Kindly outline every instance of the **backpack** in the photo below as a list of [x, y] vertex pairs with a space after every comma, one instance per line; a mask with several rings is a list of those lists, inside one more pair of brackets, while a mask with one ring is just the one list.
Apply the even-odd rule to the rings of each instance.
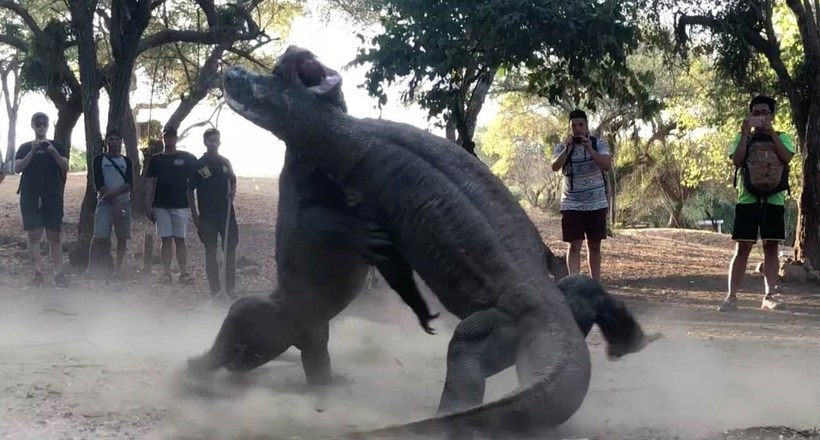
[[[570, 189], [574, 188], [573, 187], [573, 174], [571, 165], [572, 159], [572, 154], [569, 154], [564, 164], [563, 169], [563, 174], [570, 178]], [[594, 151], [598, 152], [597, 138], [593, 136], [590, 136], [591, 145]], [[608, 191], [609, 184], [605, 171], [601, 171], [602, 176], [605, 186], [605, 191]]]
[[790, 194], [789, 181], [789, 165], [782, 162], [777, 155], [772, 137], [764, 134], [757, 134], [750, 138], [742, 165], [735, 168], [733, 187], [737, 188], [737, 175], [739, 170], [743, 169], [743, 183], [746, 190], [759, 199], [761, 204], [765, 203], [766, 199], [770, 196], [785, 190]]

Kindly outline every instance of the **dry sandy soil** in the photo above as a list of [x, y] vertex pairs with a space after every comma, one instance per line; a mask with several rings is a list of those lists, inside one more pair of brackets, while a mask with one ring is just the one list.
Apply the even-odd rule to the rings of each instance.
[[[75, 272], [69, 289], [55, 289], [49, 275], [45, 288], [26, 288], [29, 276], [16, 194], [17, 177], [10, 176], [0, 186], [0, 259], [0, 438], [17, 439], [229, 439], [266, 434], [273, 438], [305, 438], [426, 417], [435, 411], [443, 381], [446, 347], [455, 322], [450, 315], [434, 323], [440, 334], [427, 336], [397, 297], [380, 286], [365, 291], [344, 314], [332, 322], [331, 347], [335, 371], [341, 379], [328, 398], [326, 412], [314, 411], [315, 400], [306, 392], [297, 353], [291, 353], [249, 374], [238, 376], [219, 375], [212, 383], [195, 387], [182, 373], [185, 359], [209, 347], [228, 306], [208, 301], [201, 247], [192, 228], [189, 233], [190, 261], [198, 280], [192, 287], [157, 285], [155, 274], [134, 273], [123, 281], [90, 280]], [[605, 360], [600, 336], [595, 329], [588, 339], [594, 362], [592, 386], [581, 409], [561, 430], [544, 438], [717, 438], [820, 438], [812, 429], [820, 423], [820, 320], [820, 296], [816, 287], [785, 286], [789, 309], [768, 313], [758, 309], [762, 280], [758, 274], [747, 277], [739, 313], [721, 315], [714, 310], [724, 291], [726, 266], [732, 251], [727, 237], [708, 232], [660, 230], [619, 231], [605, 243], [605, 284], [633, 308], [648, 331], [661, 331], [667, 336], [641, 352], [614, 363]], [[240, 179], [237, 207], [241, 233], [239, 253], [246, 264], [239, 270], [243, 294], [267, 294], [275, 282], [273, 261], [276, 182], [271, 179]], [[67, 191], [65, 241], [74, 242], [84, 176], [70, 175]], [[140, 218], [134, 222], [134, 242], [129, 249], [128, 264], [135, 269], [141, 266], [141, 235], [152, 227]], [[515, 372], [508, 370], [491, 379], [486, 398], [497, 398], [515, 386]], [[532, 214], [553, 249], [561, 250], [556, 219]], [[426, 291], [435, 310], [443, 309]]]

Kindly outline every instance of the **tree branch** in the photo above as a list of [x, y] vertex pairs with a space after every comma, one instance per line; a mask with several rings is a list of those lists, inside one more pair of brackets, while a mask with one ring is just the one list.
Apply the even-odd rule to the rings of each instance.
[[793, 12], [796, 18], [798, 26], [806, 53], [806, 57], [815, 66], [820, 58], [820, 42], [816, 28], [808, 13], [799, 0], [787, 0], [786, 3]]
[[35, 36], [35, 38], [40, 38], [42, 31], [38, 24], [27, 10], [19, 2], [19, 0], [0, 0], [0, 8], [9, 10], [20, 17]]
[[14, 47], [16, 49], [22, 51], [27, 51], [28, 47], [27, 43], [23, 40], [19, 38], [8, 35], [0, 34], [0, 44], [3, 44]]
[[137, 53], [141, 54], [148, 50], [155, 48], [162, 45], [174, 42], [184, 42], [197, 44], [210, 45], [222, 43], [229, 41], [248, 41], [256, 38], [260, 35], [248, 32], [235, 34], [232, 38], [224, 35], [218, 35], [210, 31], [172, 30], [163, 30], [144, 38], [138, 45]]
[[[742, 38], [751, 46], [766, 57], [777, 76], [781, 86], [785, 90], [794, 109], [797, 104], [801, 102], [799, 93], [787, 68], [781, 57], [781, 52], [776, 40], [770, 41], [764, 38], [755, 30], [743, 26], [737, 36]], [[731, 27], [727, 24], [713, 17], [700, 15], [695, 16], [683, 15], [678, 20], [676, 27], [676, 32], [678, 39], [678, 44], [686, 44], [686, 27], [699, 26], [709, 29], [713, 32], [731, 34], [738, 27]], [[797, 0], [788, 0], [790, 4]]]

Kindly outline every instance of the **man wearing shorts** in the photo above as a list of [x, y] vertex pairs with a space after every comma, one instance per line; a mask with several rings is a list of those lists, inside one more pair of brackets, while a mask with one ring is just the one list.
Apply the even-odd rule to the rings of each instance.
[[187, 251], [185, 239], [187, 232], [187, 226], [190, 215], [187, 193], [187, 183], [197, 158], [193, 154], [183, 151], [178, 151], [176, 147], [177, 137], [177, 128], [166, 127], [163, 131], [164, 152], [152, 155], [147, 166], [146, 179], [146, 193], [149, 218], [156, 223], [156, 231], [161, 240], [161, 256], [164, 271], [160, 279], [165, 282], [171, 282], [171, 270], [172, 251], [175, 246], [180, 273], [179, 282], [188, 284], [194, 280], [187, 271]]
[[580, 256], [582, 243], [586, 238], [588, 255], [588, 266], [591, 278], [600, 281], [601, 259], [601, 241], [606, 239], [606, 227], [608, 204], [604, 172], [609, 170], [611, 166], [610, 150], [604, 140], [590, 136], [586, 114], [580, 110], [574, 110], [569, 115], [570, 131], [565, 140], [554, 147], [552, 169], [563, 173], [562, 192], [560, 207], [562, 218], [562, 239], [568, 243], [567, 262], [569, 274], [580, 273]]
[[28, 236], [28, 248], [34, 272], [32, 283], [40, 286], [44, 280], [40, 249], [44, 229], [54, 266], [54, 282], [59, 287], [68, 287], [67, 277], [63, 272], [63, 255], [61, 239], [61, 228], [64, 212], [64, 190], [69, 160], [65, 147], [58, 142], [46, 138], [50, 119], [46, 114], [39, 112], [32, 116], [31, 125], [35, 135], [34, 141], [24, 143], [19, 147], [15, 157], [14, 171], [22, 174], [20, 181], [20, 205], [24, 229]]
[[[132, 209], [130, 195], [133, 182], [132, 173], [132, 163], [129, 158], [121, 155], [122, 139], [119, 132], [111, 130], [106, 135], [106, 141], [107, 151], [93, 158], [92, 165], [94, 181], [97, 192], [97, 204], [94, 221], [94, 237], [91, 247], [91, 252], [105, 256], [105, 261], [110, 263], [111, 233], [113, 227], [117, 240], [115, 273], [120, 273], [130, 235], [130, 225]], [[93, 256], [89, 260], [90, 265], [97, 261]]]
[[[771, 310], [777, 309], [783, 305], [777, 290], [778, 265], [778, 245], [785, 240], [785, 191], [768, 196], [763, 204], [756, 196], [749, 193], [743, 182], [743, 175], [739, 172], [737, 178], [738, 199], [735, 209], [735, 217], [732, 238], [736, 243], [736, 249], [730, 264], [727, 296], [718, 308], [719, 311], [733, 311], [737, 309], [737, 292], [745, 274], [749, 255], [759, 237], [762, 242], [764, 257], [763, 269], [764, 275], [764, 297], [760, 308]], [[742, 167], [752, 134], [762, 134], [770, 136], [776, 156], [783, 163], [788, 164], [793, 156], [795, 150], [792, 138], [787, 133], [776, 133], [772, 127], [772, 123], [776, 109], [776, 100], [766, 96], [756, 96], [749, 104], [750, 115], [743, 121], [740, 134], [736, 136], [729, 149], [729, 154], [736, 167]]]

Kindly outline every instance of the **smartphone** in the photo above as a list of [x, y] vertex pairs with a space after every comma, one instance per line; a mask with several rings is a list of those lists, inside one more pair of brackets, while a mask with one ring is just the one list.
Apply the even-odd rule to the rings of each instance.
[[581, 144], [583, 141], [583, 137], [577, 136], [573, 136], [572, 138], [572, 142], [575, 144]]
[[763, 116], [753, 116], [749, 118], [749, 123], [751, 127], [761, 127], [763, 126], [765, 121], [765, 117]]

